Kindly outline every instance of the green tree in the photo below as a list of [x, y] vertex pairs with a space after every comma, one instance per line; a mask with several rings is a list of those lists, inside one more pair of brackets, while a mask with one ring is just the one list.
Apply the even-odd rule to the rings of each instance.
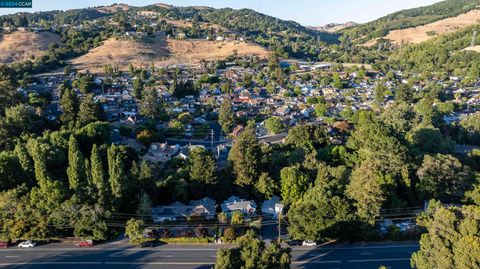
[[255, 183], [255, 187], [256, 191], [260, 194], [266, 199], [270, 199], [274, 194], [277, 190], [277, 185], [275, 181], [267, 174], [269, 173], [261, 173], [261, 174], [257, 183]]
[[328, 107], [326, 103], [318, 103], [314, 105], [315, 112], [316, 116], [320, 118], [325, 116], [328, 110]]
[[265, 126], [269, 133], [273, 134], [277, 134], [285, 130], [285, 126], [280, 118], [273, 116], [275, 117], [271, 117], [266, 120], [265, 121]]
[[267, 247], [263, 241], [250, 229], [245, 235], [237, 239], [238, 247], [229, 249], [225, 249], [217, 251], [217, 257], [215, 265], [215, 269], [286, 269], [290, 268], [291, 260], [290, 248], [283, 248], [275, 242], [271, 244]]
[[226, 133], [230, 133], [233, 129], [235, 122], [235, 118], [232, 107], [231, 100], [229, 99], [224, 99], [222, 103], [219, 112], [219, 122], [222, 127], [222, 130]]
[[86, 179], [87, 179], [85, 165], [85, 160], [82, 154], [79, 149], [77, 140], [74, 135], [71, 135], [69, 140], [68, 149], [68, 163], [67, 172], [69, 184], [70, 189], [71, 189], [78, 195], [84, 195], [85, 188], [87, 184]]
[[240, 211], [235, 211], [231, 213], [230, 221], [231, 225], [238, 225], [243, 224], [244, 220], [243, 213]]
[[307, 191], [302, 198], [293, 203], [288, 213], [288, 220], [290, 224], [288, 231], [292, 238], [304, 240], [324, 240], [334, 238], [343, 235], [345, 227], [340, 224], [350, 220], [349, 213], [349, 205], [347, 201], [337, 196], [333, 196], [324, 191], [321, 187], [315, 186]]
[[98, 121], [100, 117], [99, 116], [99, 108], [98, 104], [94, 102], [92, 94], [87, 94], [83, 99], [80, 104], [80, 105], [77, 117], [77, 128], [80, 128], [90, 123], [92, 123]]
[[237, 185], [246, 186], [252, 185], [258, 177], [261, 154], [260, 146], [256, 138], [255, 122], [249, 122], [244, 131], [237, 137], [229, 154], [228, 159], [231, 163], [233, 167], [233, 172], [236, 177], [235, 182]]
[[411, 262], [411, 267], [421, 269], [446, 268], [479, 268], [480, 264], [480, 238], [479, 234], [480, 212], [480, 207], [476, 206], [466, 206], [460, 207], [452, 206], [450, 207], [440, 207], [433, 209], [419, 217], [417, 221], [418, 224], [427, 228], [428, 232], [422, 235], [420, 242], [420, 250], [412, 255]]
[[100, 205], [105, 205], [108, 200], [109, 187], [106, 178], [102, 158], [96, 144], [94, 144], [92, 148], [90, 163], [91, 165], [91, 171], [92, 187], [97, 191], [95, 196], [97, 201]]
[[215, 160], [211, 153], [202, 148], [196, 148], [189, 153], [188, 162], [188, 167], [190, 179], [201, 183], [206, 184], [212, 185], [217, 183], [216, 174], [215, 176], [216, 167]]
[[142, 116], [155, 120], [158, 119], [162, 115], [163, 111], [163, 104], [161, 99], [158, 95], [158, 92], [155, 90], [150, 90], [148, 91], [143, 91], [143, 95], [139, 106], [139, 111]]
[[300, 199], [307, 190], [309, 186], [310, 181], [307, 175], [302, 172], [296, 167], [285, 167], [280, 171], [281, 183], [281, 190], [282, 198], [285, 203], [290, 204]]
[[79, 102], [77, 96], [73, 90], [68, 88], [67, 89], [66, 88], [61, 96], [60, 103], [60, 105], [62, 109], [62, 114], [60, 117], [60, 119], [65, 126], [70, 129], [73, 129], [75, 126], [75, 124], [79, 110]]
[[119, 147], [112, 144], [107, 150], [108, 168], [110, 188], [111, 194], [114, 199], [121, 200], [124, 196], [124, 191], [126, 187], [127, 180], [127, 176], [124, 167], [122, 156]]
[[461, 163], [458, 159], [450, 155], [437, 154], [432, 156], [428, 155], [425, 155], [421, 166], [417, 172], [419, 178], [418, 189], [428, 197], [438, 199], [444, 199], [448, 201], [455, 200], [463, 197], [464, 193], [471, 184], [472, 178], [469, 171]]
[[321, 126], [310, 125], [298, 125], [294, 127], [289, 129], [288, 135], [284, 142], [287, 144], [292, 145], [306, 149], [311, 150], [315, 150], [315, 148], [321, 145], [325, 142], [325, 138], [326, 136], [324, 131]]
[[136, 99], [139, 100], [141, 99], [143, 95], [144, 85], [142, 80], [138, 78], [135, 78], [133, 82], [133, 94]]
[[133, 244], [139, 244], [143, 242], [144, 240], [143, 234], [144, 228], [144, 221], [142, 220], [137, 220], [132, 218], [128, 221], [127, 221], [125, 229], [125, 235], [130, 238], [130, 243]]
[[375, 218], [380, 215], [380, 210], [386, 199], [382, 186], [378, 183], [382, 181], [377, 173], [369, 167], [367, 163], [356, 168], [352, 172], [350, 179], [350, 183], [348, 184], [346, 192], [349, 197], [355, 201], [355, 205], [359, 218], [370, 223], [374, 224]]

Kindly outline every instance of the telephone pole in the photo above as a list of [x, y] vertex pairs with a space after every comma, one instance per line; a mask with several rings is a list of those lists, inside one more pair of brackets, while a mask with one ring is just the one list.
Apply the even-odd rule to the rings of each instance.
[[214, 137], [215, 133], [213, 129], [212, 128], [210, 133], [211, 139], [211, 149], [213, 153], [214, 147]]
[[282, 212], [279, 212], [278, 217], [278, 241], [280, 244], [281, 240], [281, 223], [282, 219], [283, 215], [282, 217]]
[[471, 47], [474, 47], [476, 43], [476, 39], [477, 31], [474, 31], [473, 34], [471, 43]]

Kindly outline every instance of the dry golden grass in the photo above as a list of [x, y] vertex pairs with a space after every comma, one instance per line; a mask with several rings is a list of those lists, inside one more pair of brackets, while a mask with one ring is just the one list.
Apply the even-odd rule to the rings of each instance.
[[18, 31], [10, 34], [0, 34], [0, 63], [9, 63], [17, 61], [22, 61], [33, 58], [31, 57], [42, 57], [50, 45], [56, 43], [61, 45], [60, 36], [49, 32], [43, 32], [39, 33]]
[[126, 4], [113, 4], [115, 5], [99, 7], [98, 6], [97, 11], [104, 13], [115, 13], [121, 11], [127, 11], [131, 9], [131, 6], [130, 6]]
[[471, 46], [464, 49], [463, 51], [470, 51], [479, 52], [480, 54], [480, 45], [475, 46], [471, 47]]
[[211, 61], [225, 59], [235, 51], [239, 56], [254, 55], [264, 58], [268, 57], [268, 51], [262, 47], [252, 43], [239, 42], [235, 41], [216, 42], [204, 40], [182, 40], [166, 39], [158, 37], [150, 43], [125, 40], [109, 39], [101, 46], [93, 49], [88, 53], [72, 61], [72, 62], [78, 69], [83, 70], [89, 69], [92, 72], [102, 72], [104, 65], [108, 63], [115, 64], [120, 68], [125, 70], [129, 63], [139, 66], [148, 66], [152, 63], [156, 66], [160, 67], [183, 64], [188, 65], [197, 65], [203, 60]]
[[[455, 17], [445, 19], [422, 26], [407, 29], [391, 31], [385, 38], [398, 45], [407, 43], [416, 44], [426, 41], [436, 36], [453, 32], [466, 27], [476, 24], [480, 22], [480, 10], [473, 10]], [[375, 44], [376, 40], [375, 39], [367, 42], [365, 45], [370, 46]]]

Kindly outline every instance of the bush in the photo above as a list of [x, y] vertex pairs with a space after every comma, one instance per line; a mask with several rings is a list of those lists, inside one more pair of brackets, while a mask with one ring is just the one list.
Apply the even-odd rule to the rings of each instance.
[[226, 241], [228, 242], [232, 241], [236, 239], [236, 233], [234, 229], [235, 228], [229, 227], [224, 230], [224, 234], [223, 234]]
[[202, 238], [198, 237], [177, 237], [175, 238], [164, 238], [160, 239], [161, 242], [169, 244], [207, 244], [211, 242], [214, 242], [214, 238], [210, 237], [206, 237]]

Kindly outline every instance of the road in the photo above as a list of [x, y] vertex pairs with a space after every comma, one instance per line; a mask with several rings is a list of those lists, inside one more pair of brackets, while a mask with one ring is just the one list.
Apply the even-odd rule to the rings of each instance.
[[[18, 268], [51, 269], [65, 268], [74, 269], [86, 268], [91, 269], [103, 268], [126, 269], [140, 268], [145, 269], [171, 268], [176, 269], [203, 269], [210, 268], [214, 262], [218, 246], [175, 246], [169, 245], [153, 248], [135, 248], [122, 245], [105, 245], [84, 249], [48, 245], [30, 249], [22, 249], [12, 248], [0, 250], [0, 268]], [[329, 245], [310, 248], [306, 247], [296, 247], [292, 249], [293, 260], [292, 268], [351, 269], [377, 269], [381, 264], [393, 269], [400, 269], [409, 268], [409, 261], [411, 254], [419, 248], [418, 242], [404, 243], [348, 244]]]

